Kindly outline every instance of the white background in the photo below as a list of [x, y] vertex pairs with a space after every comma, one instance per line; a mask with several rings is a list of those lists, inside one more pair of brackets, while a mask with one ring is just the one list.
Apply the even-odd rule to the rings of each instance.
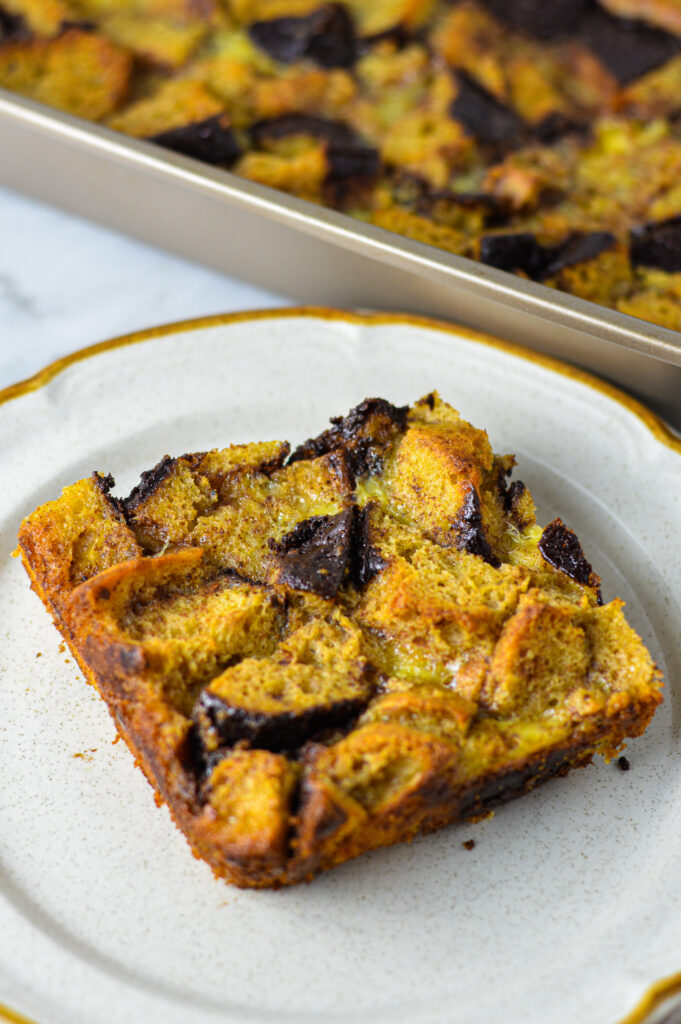
[[286, 305], [287, 299], [204, 268], [5, 189], [0, 189], [0, 388], [30, 376], [46, 364], [76, 349], [125, 333], [168, 322], [209, 314]]

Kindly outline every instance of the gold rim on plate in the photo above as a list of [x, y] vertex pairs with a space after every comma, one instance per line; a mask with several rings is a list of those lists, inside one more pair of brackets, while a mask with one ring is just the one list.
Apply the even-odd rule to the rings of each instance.
[[[179, 321], [127, 334], [80, 349], [49, 364], [32, 376], [0, 391], [0, 405], [37, 390], [74, 364], [111, 350], [192, 330], [242, 322], [280, 318], [307, 317], [367, 325], [406, 324], [456, 335], [517, 356], [593, 388], [621, 405], [638, 418], [660, 443], [681, 454], [681, 441], [658, 415], [627, 393], [589, 373], [555, 358], [476, 330], [429, 317], [395, 313], [358, 313], [325, 307], [303, 306], [221, 314]], [[681, 992], [681, 972], [662, 978], [650, 986], [634, 1009], [616, 1024], [645, 1024], [646, 1018], [673, 996]], [[35, 1024], [39, 1023], [0, 1003], [0, 1020], [12, 1024]]]

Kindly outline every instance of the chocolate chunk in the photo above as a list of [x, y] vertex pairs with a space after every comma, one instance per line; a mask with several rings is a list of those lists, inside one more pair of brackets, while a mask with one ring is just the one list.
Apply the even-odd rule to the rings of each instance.
[[150, 470], [141, 473], [139, 482], [122, 502], [123, 507], [127, 517], [131, 514], [148, 498], [153, 494], [160, 485], [171, 473], [177, 460], [167, 455]]
[[343, 188], [339, 193], [337, 187], [350, 180], [366, 181], [375, 178], [380, 169], [380, 157], [377, 150], [369, 146], [344, 122], [320, 117], [294, 114], [258, 121], [250, 129], [251, 138], [255, 146], [262, 147], [269, 141], [273, 141], [293, 135], [307, 135], [326, 143], [326, 154], [329, 168], [326, 181], [336, 188], [336, 194], [331, 198], [343, 198]]
[[593, 232], [584, 234], [576, 233], [558, 246], [552, 249], [552, 254], [542, 272], [543, 277], [548, 278], [571, 266], [589, 261], [615, 245], [616, 239], [610, 232]]
[[464, 71], [459, 70], [455, 74], [458, 88], [456, 97], [450, 106], [450, 116], [461, 123], [467, 132], [482, 143], [495, 146], [522, 142], [526, 129], [524, 122], [510, 109]]
[[370, 505], [360, 509], [356, 509], [353, 527], [350, 558], [350, 578], [357, 587], [363, 587], [376, 575], [386, 567], [387, 563], [371, 542], [370, 535], [370, 523], [369, 519]]
[[[518, 506], [519, 502], [526, 490], [526, 488], [523, 481], [513, 481], [508, 490], [508, 502], [510, 514], [518, 521]], [[524, 524], [520, 523], [518, 524], [522, 526]]]
[[400, 430], [406, 429], [409, 406], [397, 407], [383, 399], [377, 398], [365, 399], [365, 400], [354, 408], [344, 417], [332, 417], [331, 421], [340, 433], [344, 441], [350, 441], [358, 436], [366, 424], [375, 416], [380, 416], [388, 419]]
[[681, 39], [662, 30], [654, 28], [642, 21], [615, 17], [600, 8], [594, 8], [580, 21], [579, 36], [594, 53], [621, 85], [625, 85], [665, 63], [681, 51]]
[[391, 168], [392, 197], [396, 203], [414, 210], [421, 215], [431, 216], [436, 220], [446, 216], [454, 208], [478, 211], [487, 223], [507, 213], [507, 203], [495, 195], [484, 192], [466, 192], [456, 191], [446, 188], [433, 188], [432, 184], [419, 175], [401, 168]]
[[510, 514], [512, 513], [518, 501], [522, 496], [526, 489], [525, 484], [521, 481], [514, 481], [511, 484], [506, 493], [506, 507]]
[[656, 267], [670, 273], [681, 271], [681, 215], [661, 221], [647, 224], [633, 230], [630, 236], [630, 252], [632, 265]]
[[230, 122], [226, 115], [216, 115], [202, 121], [169, 130], [150, 137], [150, 141], [186, 156], [195, 158], [212, 165], [230, 166], [241, 156], [241, 149], [230, 127]]
[[424, 33], [411, 30], [401, 22], [374, 34], [360, 38], [357, 43], [358, 55], [362, 56], [369, 52], [373, 46], [387, 42], [393, 43], [397, 50], [403, 49], [411, 43], [422, 40]]
[[481, 557], [488, 563], [497, 569], [502, 563], [493, 552], [485, 535], [478, 493], [475, 487], [470, 484], [463, 506], [452, 527], [456, 532], [456, 548]]
[[112, 475], [110, 474], [103, 475], [96, 471], [94, 475], [95, 482], [102, 493], [108, 496], [110, 492], [115, 485], [115, 481]]
[[578, 583], [587, 586], [596, 586], [598, 579], [593, 572], [591, 564], [587, 561], [580, 543], [574, 532], [568, 529], [558, 517], [544, 528], [539, 544], [539, 550], [543, 558], [555, 568], [563, 572]]
[[543, 39], [549, 39], [568, 34], [576, 30], [581, 16], [591, 5], [592, 0], [483, 0], [485, 7], [496, 17], [514, 28]]
[[98, 26], [95, 22], [86, 20], [69, 20], [63, 20], [60, 24], [60, 33], [65, 33], [71, 30], [88, 33], [97, 32]]
[[[202, 692], [192, 713], [199, 741], [199, 749], [229, 747], [240, 741], [247, 741], [252, 747], [274, 751], [294, 751], [314, 735], [326, 729], [345, 726], [363, 710], [367, 702], [366, 698], [347, 698], [305, 709], [299, 712], [284, 712], [277, 714], [268, 714], [232, 705], [207, 689]], [[214, 750], [212, 754], [203, 755], [203, 759], [215, 762], [218, 751]]]
[[631, 765], [627, 757], [622, 755], [617, 759], [617, 764], [621, 771], [630, 771]]
[[18, 39], [27, 37], [31, 35], [30, 30], [25, 20], [19, 15], [11, 13], [0, 5], [0, 39], [4, 40], [9, 39]]
[[93, 472], [93, 478], [94, 482], [111, 510], [119, 520], [123, 523], [125, 522], [125, 511], [123, 501], [115, 497], [110, 493], [115, 485], [115, 480], [111, 474], [103, 475], [97, 472]]
[[566, 268], [592, 259], [615, 244], [615, 237], [607, 231], [587, 233], [575, 233], [559, 244], [552, 246], [544, 246], [530, 233], [482, 236], [480, 246], [480, 258], [482, 262], [513, 272], [521, 271], [534, 280], [540, 281], [553, 276]]
[[282, 538], [279, 542], [270, 539], [268, 543], [270, 550], [278, 554], [283, 555], [293, 550], [297, 550], [312, 540], [316, 535], [319, 529], [334, 517], [324, 516], [315, 516], [299, 522], [288, 532]]
[[467, 851], [472, 851], [475, 847], [475, 839], [470, 839], [463, 842], [462, 845]]
[[431, 193], [431, 198], [436, 202], [442, 199], [445, 199], [465, 209], [476, 209], [480, 208], [489, 213], [496, 213], [505, 207], [502, 200], [492, 194], [481, 192], [459, 192], [444, 191]]
[[316, 844], [328, 838], [340, 829], [345, 823], [348, 817], [348, 812], [330, 799], [325, 807], [321, 817], [316, 821], [314, 829], [314, 838]]
[[336, 489], [340, 495], [350, 497], [354, 491], [355, 485], [355, 476], [349, 463], [347, 454], [344, 449], [337, 449], [327, 454], [325, 461], [336, 485]]
[[523, 515], [521, 509], [521, 502], [526, 490], [525, 484], [519, 480], [508, 485], [506, 478], [513, 470], [509, 468], [499, 472], [497, 483], [500, 498], [505, 513], [512, 518], [516, 526], [522, 530], [533, 520], [527, 520]]
[[581, 132], [585, 132], [588, 126], [584, 123], [575, 120], [560, 111], [554, 111], [546, 116], [532, 128], [533, 135], [544, 144], [552, 144], [566, 134]]
[[457, 207], [466, 210], [477, 211], [486, 224], [502, 223], [506, 218], [507, 212], [507, 205], [502, 199], [487, 193], [459, 193], [448, 190], [430, 190], [426, 188], [416, 202], [415, 211], [421, 215], [428, 216], [437, 221], [442, 221], [446, 223], [451, 211]]
[[276, 552], [280, 568], [277, 580], [295, 589], [314, 593], [325, 598], [334, 598], [340, 586], [348, 564], [355, 508], [351, 507], [333, 516], [316, 516], [299, 523], [277, 543], [271, 543], [271, 549]]
[[511, 272], [523, 272], [532, 279], [538, 280], [542, 277], [549, 257], [547, 248], [539, 243], [533, 234], [526, 232], [512, 234], [504, 234], [483, 236], [480, 241], [480, 260], [484, 263]]
[[513, 481], [507, 489], [504, 482], [500, 489], [505, 511], [513, 520], [516, 526], [521, 530], [532, 523], [534, 519], [523, 514], [521, 505], [521, 501], [526, 491], [526, 485], [521, 481]]
[[377, 150], [358, 142], [347, 144], [331, 144], [327, 149], [327, 156], [330, 168], [328, 178], [332, 182], [339, 182], [351, 178], [372, 179], [376, 177], [380, 169], [380, 158]]
[[256, 21], [248, 29], [253, 42], [276, 60], [286, 63], [291, 63], [307, 57], [323, 68], [341, 67], [348, 68], [355, 64], [357, 49], [353, 24], [347, 11], [342, 5], [337, 3], [325, 5], [307, 15], [296, 17], [285, 17]]
[[256, 147], [262, 148], [269, 141], [274, 141], [294, 135], [307, 135], [337, 146], [352, 144], [358, 137], [355, 132], [343, 121], [321, 117], [296, 114], [289, 114], [273, 118], [257, 120], [250, 128], [251, 140]]
[[314, 458], [338, 449], [345, 450], [351, 471], [357, 476], [380, 471], [386, 446], [392, 441], [396, 434], [406, 429], [408, 406], [396, 407], [384, 399], [372, 398], [364, 401], [354, 408], [344, 417], [331, 418], [333, 426], [315, 438], [309, 439], [294, 450], [288, 461], [292, 462]]
[[328, 68], [340, 67], [349, 68], [355, 63], [357, 56], [357, 49], [353, 23], [345, 7], [341, 3], [330, 5], [323, 28], [312, 38], [307, 50], [306, 55], [321, 67]]

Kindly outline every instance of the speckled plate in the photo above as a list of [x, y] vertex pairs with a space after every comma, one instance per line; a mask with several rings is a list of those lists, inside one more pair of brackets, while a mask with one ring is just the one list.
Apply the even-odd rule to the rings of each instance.
[[[6, 1018], [48, 1024], [189, 1024], [299, 1022], [446, 1024], [607, 1024], [640, 1021], [681, 979], [651, 985], [681, 969], [681, 748], [679, 732], [681, 587], [681, 447], [651, 414], [584, 375], [530, 353], [426, 321], [306, 311], [220, 318], [165, 328], [82, 352], [0, 397], [1, 474], [0, 505], [0, 999]], [[630, 772], [599, 762], [500, 809], [492, 819], [363, 856], [304, 886], [278, 892], [239, 891], [215, 880], [205, 864], [194, 859], [116, 734], [103, 702], [84, 682], [12, 553], [20, 518], [95, 468], [115, 474], [120, 494], [163, 455], [264, 438], [303, 439], [366, 396], [378, 394], [402, 404], [435, 387], [473, 423], [487, 427], [495, 450], [514, 452], [546, 522], [559, 512], [577, 532], [604, 580], [604, 595], [627, 600], [629, 618], [651, 647], [668, 680], [666, 700], [646, 735], [629, 745]]]

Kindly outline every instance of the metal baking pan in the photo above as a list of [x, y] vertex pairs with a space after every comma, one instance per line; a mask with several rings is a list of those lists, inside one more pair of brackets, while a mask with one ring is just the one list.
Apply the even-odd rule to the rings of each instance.
[[445, 317], [560, 357], [598, 373], [642, 397], [673, 424], [681, 427], [681, 333], [665, 329], [361, 222], [162, 149], [147, 142], [135, 140], [0, 90], [0, 184], [19, 190], [199, 262], [306, 303], [405, 311]]

